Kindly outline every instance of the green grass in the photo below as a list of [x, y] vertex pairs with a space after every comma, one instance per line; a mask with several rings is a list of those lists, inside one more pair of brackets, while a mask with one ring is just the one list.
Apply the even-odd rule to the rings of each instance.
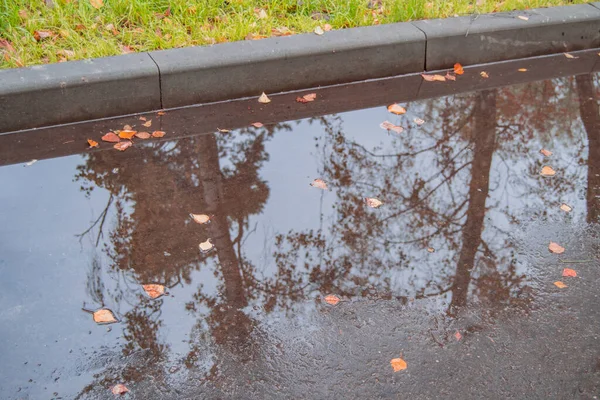
[[[578, 3], [585, 1], [535, 0], [516, 0], [496, 1], [474, 0], [281, 0], [104, 0], [104, 6], [99, 9], [92, 7], [89, 0], [54, 0], [54, 7], [48, 8], [42, 0], [0, 0], [0, 68], [7, 68], [121, 54], [130, 51], [145, 51], [244, 40], [250, 35], [257, 37], [273, 36], [273, 29], [286, 28], [294, 33], [311, 32], [318, 26], [329, 24], [336, 29], [450, 16], [513, 10]], [[41, 30], [51, 31], [52, 37], [36, 41], [34, 33]], [[256, 9], [265, 9], [266, 17], [260, 19]]]

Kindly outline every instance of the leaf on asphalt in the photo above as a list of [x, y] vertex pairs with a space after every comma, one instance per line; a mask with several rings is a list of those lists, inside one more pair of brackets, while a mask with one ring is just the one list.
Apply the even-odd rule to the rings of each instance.
[[259, 98], [258, 97], [258, 102], [263, 104], [270, 103], [271, 101], [266, 94], [266, 93], [263, 92]]
[[387, 109], [390, 112], [397, 115], [401, 115], [406, 113], [406, 109], [396, 103], [395, 103], [388, 106]]
[[425, 81], [446, 81], [446, 79], [444, 76], [440, 75], [431, 75], [421, 74], [421, 75]]
[[323, 30], [327, 32], [332, 30], [333, 29], [331, 25], [329, 24], [325, 24], [324, 23]]
[[314, 29], [314, 33], [318, 35], [322, 35], [324, 34], [324, 30], [319, 26], [318, 26]]
[[454, 70], [455, 74], [460, 75], [464, 74], [464, 70], [461, 64], [460, 63], [456, 63], [455, 65], [454, 63]]
[[562, 289], [567, 287], [567, 285], [560, 281], [556, 281], [555, 283], [554, 281], [554, 285], [557, 286], [557, 287]]
[[563, 277], [577, 277], [577, 274], [575, 270], [568, 268], [564, 268], [562, 274]]
[[575, 56], [574, 56], [568, 53], [564, 53], [565, 57], [569, 59], [575, 59], [580, 58]]
[[148, 132], [139, 132], [135, 134], [135, 138], [136, 137], [140, 139], [147, 139], [151, 137], [151, 134]]
[[149, 297], [153, 299], [159, 298], [165, 294], [165, 286], [158, 284], [144, 284], [146, 285], [142, 285], [142, 287]]
[[373, 208], [377, 208], [381, 206], [383, 203], [383, 202], [376, 198], [368, 198], [368, 197], [364, 199], [365, 204], [369, 207]]
[[122, 395], [130, 391], [129, 390], [124, 384], [118, 384], [114, 386], [113, 386], [111, 390], [112, 394], [115, 395]]
[[527, 72], [527, 69], [525, 68], [519, 68], [518, 71], [521, 72]]
[[87, 142], [88, 143], [90, 148], [98, 147], [99, 143], [91, 139], [88, 139]]
[[157, 138], [161, 138], [165, 136], [167, 134], [163, 131], [155, 131], [152, 133], [152, 137]]
[[311, 93], [298, 98], [297, 96], [296, 101], [302, 103], [306, 103], [314, 101], [316, 99], [317, 95], [316, 93]]
[[200, 224], [204, 224], [210, 221], [210, 216], [205, 214], [197, 214], [189, 213], [190, 217], [197, 223]]
[[556, 254], [560, 254], [564, 253], [565, 249], [565, 248], [554, 242], [550, 242], [549, 246], [548, 247], [551, 252]]
[[254, 122], [256, 123], [252, 123], [251, 125], [257, 128], [263, 127], [264, 126], [263, 124], [259, 122]]
[[402, 133], [404, 129], [403, 127], [395, 125], [392, 123], [388, 121], [385, 121], [380, 124], [380, 126], [381, 128], [388, 131], [393, 131], [397, 133]]
[[37, 30], [36, 32], [35, 30], [33, 35], [36, 41], [40, 41], [54, 36], [54, 32], [49, 30]]
[[550, 157], [553, 153], [550, 151], [545, 149], [541, 149], [540, 152], [540, 153], [546, 157]]
[[564, 203], [562, 203], [560, 207], [560, 209], [568, 213], [568, 212], [572, 211], [572, 207]]
[[132, 128], [130, 125], [124, 125], [123, 130], [129, 131], [133, 129]]
[[138, 131], [128, 130], [120, 130], [118, 136], [122, 139], [128, 139], [128, 140], [133, 138], [137, 132]]
[[428, 247], [427, 250], [429, 253], [434, 253], [435, 251], [435, 249], [431, 247]]
[[199, 244], [199, 248], [201, 252], [202, 253], [206, 253], [213, 249], [214, 247], [214, 245], [212, 243], [210, 238], [205, 241], [206, 242], [202, 242]]
[[133, 143], [131, 141], [127, 140], [125, 141], [124, 141], [114, 144], [114, 148], [120, 151], [124, 151], [130, 147], [131, 147]]
[[118, 321], [111, 310], [102, 308], [94, 312], [93, 313], [93, 320], [98, 324], [109, 324], [118, 322]]
[[326, 182], [321, 179], [317, 179], [319, 178], [315, 179], [309, 184], [312, 186], [323, 190], [327, 190], [328, 188]]
[[112, 132], [110, 132], [106, 134], [101, 138], [104, 142], [116, 143], [120, 142], [120, 138], [114, 133]]
[[341, 301], [339, 297], [335, 295], [330, 294], [330, 295], [325, 296], [324, 299], [325, 302], [331, 305], [336, 305]]
[[481, 77], [486, 79], [490, 77], [489, 76], [485, 71], [481, 71], [480, 74]]
[[452, 75], [448, 72], [447, 72], [444, 78], [449, 81], [456, 81], [456, 76], [454, 75]]
[[402, 370], [405, 370], [407, 367], [407, 363], [401, 358], [395, 358], [390, 361], [390, 363], [395, 373]]
[[424, 124], [426, 122], [422, 119], [418, 118], [414, 118], [413, 122], [414, 121], [418, 126], [419, 124], [419, 126]]
[[556, 171], [552, 168], [549, 166], [544, 166], [540, 172], [542, 176], [554, 176], [556, 173]]
[[518, 18], [525, 21], [528, 21], [529, 17], [520, 15], [519, 14]]
[[151, 127], [152, 123], [152, 120], [148, 120], [148, 121], [142, 124], [143, 126], [147, 127]]
[[458, 331], [456, 331], [455, 335], [454, 335], [457, 341], [460, 341], [462, 337], [461, 333]]
[[94, 8], [99, 9], [102, 7], [103, 7], [103, 0], [90, 0], [90, 3]]

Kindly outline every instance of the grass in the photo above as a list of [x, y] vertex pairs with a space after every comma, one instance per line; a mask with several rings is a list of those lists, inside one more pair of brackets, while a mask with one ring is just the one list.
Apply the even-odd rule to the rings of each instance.
[[[54, 7], [46, 6], [44, 0], [0, 0], [0, 69], [114, 55], [135, 51], [146, 51], [267, 37], [290, 31], [294, 33], [312, 32], [317, 26], [328, 24], [334, 29], [443, 17], [581, 3], [586, 1], [534, 0], [513, 0], [497, 1], [473, 0], [229, 0], [104, 0], [104, 5], [96, 10], [88, 0], [53, 0]], [[35, 32], [48, 31], [49, 37], [37, 41]]]

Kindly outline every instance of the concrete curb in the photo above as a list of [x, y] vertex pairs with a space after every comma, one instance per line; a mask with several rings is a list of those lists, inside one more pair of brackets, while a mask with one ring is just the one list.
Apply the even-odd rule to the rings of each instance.
[[209, 47], [192, 47], [0, 71], [0, 108], [3, 116], [0, 120], [0, 133], [147, 111], [260, 95], [264, 91], [271, 93], [373, 79], [451, 67], [456, 62], [469, 65], [600, 47], [600, 3], [589, 4], [514, 12], [375, 26], [328, 32], [321, 36], [310, 34], [222, 44]]

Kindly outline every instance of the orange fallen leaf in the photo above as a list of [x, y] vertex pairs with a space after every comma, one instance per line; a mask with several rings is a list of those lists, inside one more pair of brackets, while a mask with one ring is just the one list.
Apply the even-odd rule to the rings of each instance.
[[264, 126], [263, 124], [259, 122], [254, 122], [256, 123], [252, 123], [251, 125], [257, 128], [263, 127]]
[[127, 140], [127, 141], [120, 142], [115, 144], [113, 147], [118, 150], [120, 151], [124, 151], [130, 147], [131, 147], [133, 143], [132, 142]]
[[104, 142], [116, 143], [120, 142], [120, 138], [114, 133], [112, 132], [110, 132], [106, 134], [101, 138]]
[[160, 138], [164, 137], [166, 133], [163, 131], [155, 131], [152, 133], [152, 137], [156, 138]]
[[272, 102], [264, 92], [259, 96], [258, 101], [260, 103], [266, 104]]
[[444, 76], [440, 75], [431, 75], [421, 74], [421, 75], [425, 81], [446, 81], [446, 79]]
[[489, 76], [485, 71], [481, 71], [480, 74], [481, 77], [486, 79], [490, 77]]
[[332, 30], [332, 26], [329, 24], [324, 24], [323, 29], [323, 30], [327, 32], [327, 31], [331, 31]]
[[457, 341], [460, 341], [462, 337], [461, 333], [458, 331], [456, 331], [455, 335], [454, 335]]
[[548, 247], [551, 252], [557, 254], [562, 254], [565, 250], [565, 248], [554, 242], [550, 242], [550, 243]]
[[316, 99], [317, 95], [316, 93], [311, 93], [298, 98], [297, 96], [296, 101], [302, 103], [306, 103], [314, 101]]
[[456, 63], [455, 65], [454, 63], [454, 70], [455, 74], [460, 75], [464, 74], [464, 70], [461, 64], [460, 63]]
[[158, 116], [162, 116], [166, 114], [166, 112], [162, 111], [161, 111], [157, 112], [157, 114]]
[[580, 58], [575, 56], [574, 56], [568, 53], [564, 53], [565, 57], [569, 59], [575, 59]]
[[429, 253], [434, 253], [435, 251], [435, 249], [431, 247], [428, 247], [427, 250]]
[[401, 115], [406, 113], [406, 109], [396, 103], [389, 105], [387, 108], [388, 111], [397, 115]]
[[516, 18], [522, 19], [520, 20], [528, 21], [529, 17], [520, 15]]
[[521, 72], [527, 72], [527, 69], [525, 68], [519, 68], [518, 71]]
[[414, 120], [413, 120], [416, 124], [420, 126], [421, 125], [425, 123], [426, 122], [422, 119], [418, 118], [414, 118]]
[[142, 287], [146, 293], [147, 293], [150, 298], [155, 299], [160, 297], [165, 294], [165, 288], [163, 285], [157, 284], [144, 284], [146, 285], [142, 285]]
[[314, 29], [314, 33], [318, 35], [322, 35], [324, 34], [324, 30], [319, 26], [318, 26]]
[[148, 120], [148, 121], [142, 124], [143, 126], [147, 127], [151, 127], [152, 123], [152, 120]]
[[151, 134], [147, 132], [139, 132], [135, 134], [135, 138], [136, 137], [140, 139], [147, 139], [151, 137]]
[[376, 208], [380, 207], [383, 203], [383, 202], [376, 198], [365, 198], [364, 201], [367, 206], [372, 208]]
[[564, 268], [562, 274], [563, 277], [577, 277], [577, 274], [575, 270], [568, 268]]
[[49, 30], [37, 30], [36, 32], [35, 30], [33, 35], [36, 41], [40, 41], [51, 37], [54, 36], [54, 32]]
[[118, 136], [122, 139], [132, 139], [135, 135], [137, 132], [138, 131], [128, 130], [120, 130]]
[[327, 190], [327, 184], [321, 179], [317, 179], [319, 178], [315, 179], [309, 184], [312, 186], [323, 190]]
[[103, 0], [90, 0], [90, 3], [94, 8], [99, 9], [102, 7], [103, 7]]
[[553, 153], [550, 151], [545, 149], [541, 149], [540, 152], [540, 153], [546, 157], [550, 157]]
[[98, 147], [99, 143], [91, 139], [88, 139], [87, 142], [88, 143], [90, 148]]
[[543, 176], [554, 176], [556, 173], [555, 169], [554, 171], [550, 166], [544, 166], [541, 171], [540, 174]]
[[566, 212], [568, 212], [572, 211], [572, 207], [564, 203], [562, 205], [561, 203], [560, 209]]
[[325, 296], [324, 299], [325, 302], [331, 305], [336, 305], [341, 301], [339, 297], [335, 295], [330, 294], [330, 295]]
[[397, 133], [402, 133], [404, 129], [403, 127], [395, 125], [392, 123], [388, 121], [385, 121], [380, 124], [380, 126], [381, 128], [388, 131], [393, 131]]
[[212, 243], [210, 238], [203, 242], [202, 242], [199, 244], [199, 248], [202, 253], [206, 253], [213, 249], [214, 247], [214, 245]]
[[129, 392], [129, 390], [125, 385], [121, 384], [116, 384], [111, 390], [112, 394], [115, 395], [122, 395], [128, 392]]
[[556, 287], [563, 289], [561, 288], [566, 288], [567, 286], [567, 285], [560, 281], [557, 281], [553, 283], [555, 284], [553, 285], [558, 286]]
[[118, 321], [111, 310], [107, 309], [100, 309], [94, 312], [93, 313], [93, 320], [98, 324], [109, 324], [118, 322]]
[[390, 361], [390, 363], [395, 373], [401, 370], [405, 370], [407, 367], [407, 363], [401, 358], [395, 358]]
[[196, 223], [200, 224], [204, 224], [210, 221], [210, 216], [205, 214], [194, 214], [190, 213], [189, 215]]
[[444, 78], [447, 80], [452, 81], [456, 81], [456, 76], [452, 75], [448, 72], [445, 76]]

